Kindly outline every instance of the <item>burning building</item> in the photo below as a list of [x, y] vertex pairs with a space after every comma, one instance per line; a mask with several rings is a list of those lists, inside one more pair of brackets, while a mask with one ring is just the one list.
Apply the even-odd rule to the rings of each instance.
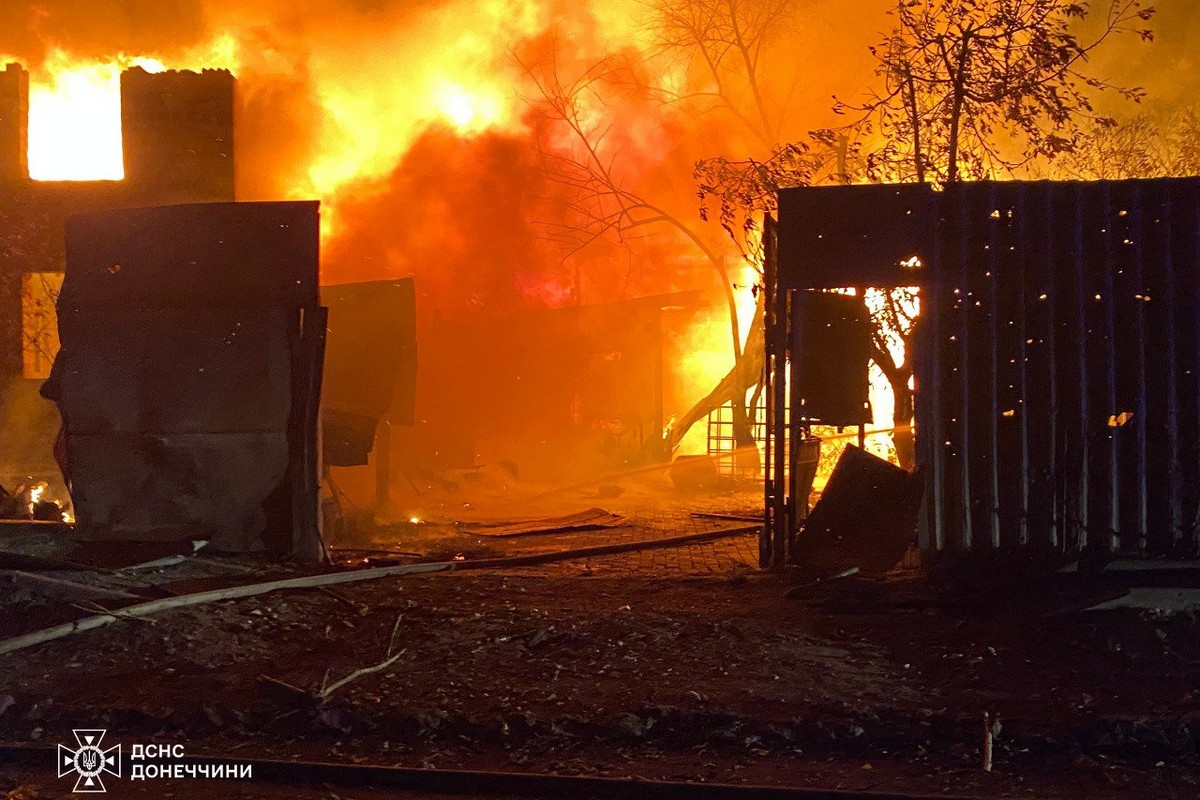
[[6, 446], [0, 451], [0, 484], [19, 481], [29, 474], [44, 480], [57, 474], [47, 443], [52, 441], [59, 422], [52, 407], [36, 395], [41, 380], [47, 377], [58, 346], [54, 307], [65, 266], [64, 231], [66, 218], [82, 212], [165, 204], [234, 201], [234, 77], [226, 70], [151, 73], [134, 66], [121, 76], [121, 116], [125, 176], [124, 180], [66, 181], [32, 180], [28, 163], [29, 75], [21, 65], [9, 63], [0, 76], [0, 390], [0, 425]]

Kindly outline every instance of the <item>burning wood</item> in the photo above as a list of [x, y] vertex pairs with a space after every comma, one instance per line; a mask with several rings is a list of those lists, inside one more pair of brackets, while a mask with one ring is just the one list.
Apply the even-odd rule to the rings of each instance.
[[19, 485], [11, 494], [0, 485], [0, 519], [66, 522], [72, 522], [72, 516], [59, 502], [48, 495], [49, 484], [45, 482], [37, 482], [30, 485]]

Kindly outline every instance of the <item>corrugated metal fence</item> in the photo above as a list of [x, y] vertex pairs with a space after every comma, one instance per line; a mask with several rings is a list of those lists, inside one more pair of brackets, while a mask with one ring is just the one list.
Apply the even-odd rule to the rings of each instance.
[[[781, 284], [805, 288], [863, 284], [863, 278], [845, 257], [837, 271], [816, 264], [824, 253], [857, 246], [865, 271], [875, 278], [893, 266], [899, 241], [914, 244], [922, 260], [923, 312], [915, 344], [918, 450], [928, 478], [922, 545], [938, 549], [1033, 547], [1070, 552], [1090, 547], [1177, 556], [1195, 554], [1200, 538], [1200, 178], [1103, 182], [995, 182], [964, 184], [936, 193], [895, 186], [886, 199], [877, 187], [789, 190], [808, 194], [781, 201], [778, 274]], [[838, 207], [854, 208], [855, 193], [876, 206], [891, 204], [885, 220], [913, 220], [908, 230], [885, 231], [875, 243], [850, 223], [844, 236], [837, 218], [803, 219], [827, 197]], [[892, 285], [914, 282], [896, 268]], [[818, 280], [804, 280], [810, 264]]]
[[917, 346], [928, 352], [917, 381], [930, 392], [918, 422], [926, 464], [930, 469], [928, 535], [936, 548], [1036, 544], [1070, 551], [1090, 546], [1164, 554], [1195, 550], [1200, 506], [1200, 181], [1169, 180], [1089, 183], [992, 183], [950, 188], [941, 199], [941, 228], [931, 260], [925, 329]]

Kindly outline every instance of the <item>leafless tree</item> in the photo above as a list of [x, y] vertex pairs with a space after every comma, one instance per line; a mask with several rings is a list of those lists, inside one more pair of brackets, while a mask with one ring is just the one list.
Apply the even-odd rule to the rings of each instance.
[[[1100, 92], [1114, 91], [1135, 102], [1143, 97], [1142, 89], [1120, 87], [1088, 71], [1088, 57], [1115, 34], [1132, 33], [1147, 41], [1153, 39], [1147, 24], [1154, 12], [1140, 0], [1108, 0], [1097, 31], [1085, 41], [1077, 32], [1089, 18], [1089, 5], [1071, 0], [897, 0], [894, 29], [871, 50], [877, 61], [877, 85], [862, 103], [836, 102], [837, 113], [858, 113], [858, 118], [844, 128], [815, 132], [816, 140], [828, 143], [851, 136], [858, 145], [855, 154], [868, 179], [943, 183], [1015, 173], [1032, 165], [1045, 165], [1077, 148], [1090, 130], [1111, 129], [1115, 121], [1096, 112], [1092, 99]], [[896, 447], [902, 464], [911, 459], [912, 365], [908, 353], [913, 319], [902, 311], [913, 303], [910, 290], [893, 290], [878, 310], [873, 358], [890, 383], [895, 399]], [[884, 340], [887, 335], [903, 340], [905, 357], [898, 361]]]
[[[1140, 89], [1118, 87], [1087, 71], [1088, 56], [1116, 33], [1131, 32], [1147, 41], [1153, 37], [1146, 25], [1154, 11], [1140, 0], [1110, 0], [1097, 32], [1085, 41], [1075, 32], [1089, 16], [1088, 5], [1068, 0], [897, 0], [894, 29], [871, 51], [876, 59], [878, 84], [860, 104], [836, 101], [835, 111], [857, 117], [845, 126], [813, 132], [812, 141], [773, 148], [771, 158], [734, 161], [719, 157], [699, 163], [696, 173], [704, 214], [712, 214], [708, 201], [715, 200], [722, 225], [738, 243], [752, 242], [761, 213], [773, 211], [778, 189], [828, 179], [847, 181], [853, 179], [950, 183], [1046, 163], [1079, 147], [1090, 131], [1112, 129], [1114, 122], [1096, 112], [1091, 100], [1096, 93], [1111, 89], [1136, 102], [1144, 95]], [[911, 463], [912, 365], [908, 355], [916, 297], [912, 289], [899, 288], [884, 293], [873, 309], [875, 328], [873, 359], [894, 389], [897, 453], [902, 463]], [[831, 152], [837, 154], [836, 169], [829, 169]], [[897, 338], [903, 347], [890, 347]]]
[[1080, 139], [1075, 148], [1061, 159], [1059, 173], [1082, 179], [1106, 179], [1176, 177], [1200, 174], [1200, 110], [1191, 107], [1157, 112], [1143, 112], [1112, 125], [1097, 126]]
[[[780, 181], [809, 182], [819, 166], [807, 147], [780, 143], [800, 73], [782, 74], [777, 68], [771, 71], [773, 87], [766, 86], [766, 61], [771, 47], [793, 31], [800, 0], [649, 0], [651, 23], [659, 45], [659, 55], [681, 60], [704, 88], [668, 98], [704, 113], [726, 113], [757, 144], [758, 154], [740, 163], [714, 158], [698, 164], [694, 176], [699, 185], [702, 221], [711, 220], [706, 200], [714, 194], [721, 197], [717, 220], [737, 249], [742, 260], [757, 270], [754, 315], [743, 351], [736, 351], [735, 365], [712, 392], [694, 406], [677, 422], [678, 437], [720, 405], [731, 404], [735, 444], [739, 447], [756, 447], [751, 422], [760, 391], [755, 391], [747, 411], [746, 394], [753, 386], [761, 389], [763, 373], [763, 315], [761, 223], [762, 201]], [[745, 200], [740, 205], [729, 201], [735, 196]]]
[[[717, 271], [728, 313], [733, 366], [710, 392], [674, 421], [659, 455], [669, 455], [694, 424], [722, 405], [731, 405], [735, 443], [740, 447], [755, 445], [745, 394], [761, 382], [763, 364], [762, 293], [757, 291], [755, 313], [744, 342], [731, 272], [725, 252], [705, 237], [702, 227], [675, 214], [621, 179], [618, 156], [605, 153], [604, 145], [613, 125], [610, 116], [590, 114], [584, 109], [605, 108], [613, 91], [643, 92], [688, 114], [726, 113], [775, 161], [801, 155], [794, 147], [778, 145], [796, 75], [784, 89], [782, 104], [771, 99], [779, 95], [764, 85], [764, 61], [771, 44], [788, 33], [799, 0], [646, 0], [649, 23], [658, 44], [651, 58], [680, 62], [701, 88], [676, 91], [648, 85], [622, 55], [610, 55], [567, 79], [552, 53], [548, 64], [521, 63], [537, 89], [539, 104], [554, 123], [568, 133], [574, 147], [542, 149], [548, 175], [563, 187], [569, 199], [565, 220], [549, 227], [569, 256], [603, 237], [622, 244], [651, 232], [673, 231], [689, 243]], [[743, 259], [754, 266], [762, 262], [752, 225], [733, 238]]]
[[58, 341], [57, 321], [55, 306], [61, 286], [61, 273], [39, 273], [26, 273], [22, 282], [21, 297], [22, 313], [21, 317], [23, 358], [26, 377], [46, 377], [57, 353]]
[[545, 123], [566, 136], [566, 146], [561, 138], [553, 145], [541, 145], [540, 154], [548, 178], [560, 186], [565, 201], [562, 220], [546, 223], [550, 236], [564, 246], [567, 258], [602, 238], [625, 244], [653, 229], [672, 231], [688, 243], [718, 273], [728, 311], [734, 366], [716, 387], [676, 421], [652, 458], [670, 455], [691, 426], [714, 409], [729, 403], [734, 407], [735, 436], [740, 440], [750, 438], [750, 424], [746, 414], [744, 395], [762, 373], [762, 333], [751, 330], [746, 342], [742, 341], [732, 278], [723, 252], [713, 246], [694, 225], [630, 185], [620, 174], [619, 153], [607, 152], [605, 145], [615, 123], [610, 115], [594, 111], [607, 109], [609, 90], [618, 91], [634, 82], [630, 66], [622, 56], [611, 55], [583, 69], [579, 75], [565, 77], [553, 53], [542, 64], [518, 60], [537, 92], [536, 104]]
[[783, 77], [788, 84], [783, 103], [773, 102], [764, 83], [764, 61], [768, 48], [778, 39], [791, 31], [798, 0], [652, 0], [649, 6], [653, 26], [661, 52], [678, 58], [701, 74], [705, 88], [685, 95], [688, 99], [701, 102], [705, 108], [730, 115], [755, 138], [765, 154], [779, 147], [788, 107], [787, 101], [796, 87], [798, 74]]

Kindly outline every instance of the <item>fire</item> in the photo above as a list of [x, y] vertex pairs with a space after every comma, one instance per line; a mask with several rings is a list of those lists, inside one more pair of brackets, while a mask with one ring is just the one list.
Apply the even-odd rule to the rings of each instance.
[[[218, 36], [204, 45], [179, 54], [168, 61], [158, 56], [118, 54], [103, 60], [80, 59], [60, 48], [52, 49], [42, 64], [31, 74], [29, 94], [28, 156], [30, 177], [35, 180], [51, 181], [120, 180], [124, 178], [120, 99], [120, 75], [126, 68], [139, 67], [154, 74], [171, 68], [192, 69], [217, 66], [233, 69], [237, 63], [237, 43], [231, 36]], [[8, 56], [4, 61], [21, 61]]]
[[[464, 137], [489, 131], [522, 129], [512, 70], [512, 43], [536, 35], [546, 24], [547, 9], [538, 2], [490, 2], [452, 3], [405, 18], [403, 24], [379, 27], [366, 41], [358, 30], [332, 30], [311, 36], [305, 43], [313, 76], [312, 88], [322, 116], [304, 184], [293, 187], [294, 196], [320, 197], [336, 216], [337, 194], [350, 186], [389, 175], [415, 141], [430, 125], [445, 125]], [[326, 226], [326, 235], [336, 235], [340, 226]]]
[[503, 112], [501, 101], [495, 95], [474, 92], [458, 83], [448, 82], [436, 93], [437, 106], [446, 119], [451, 122], [459, 133], [470, 133], [485, 129], [497, 123], [501, 119]]
[[[269, 101], [274, 91], [295, 93], [297, 106], [282, 105], [296, 116], [270, 128], [286, 148], [289, 134], [303, 140], [289, 152], [288, 174], [260, 198], [319, 198], [322, 202], [322, 235], [328, 245], [374, 237], [384, 242], [374, 260], [363, 258], [353, 244], [327, 250], [341, 263], [362, 262], [364, 272], [428, 275], [427, 287], [450, 267], [414, 264], [413, 243], [374, 229], [364, 238], [363, 222], [353, 217], [363, 198], [386, 197], [388, 179], [430, 128], [473, 141], [495, 134], [533, 144], [535, 94], [514, 56], [536, 62], [554, 40], [563, 46], [551, 54], [568, 84], [587, 75], [588, 64], [611, 53], [633, 53], [625, 85], [590, 84], [574, 98], [582, 127], [595, 132], [597, 157], [612, 168], [622, 189], [646, 196], [707, 239], [714, 252], [725, 253], [741, 343], [755, 323], [759, 268], [743, 260], [719, 230], [700, 228], [690, 171], [697, 157], [738, 152], [748, 138], [734, 117], [718, 109], [686, 107], [694, 93], [711, 98], [710, 86], [685, 58], [655, 58], [659, 38], [646, 23], [644, 5], [627, 0], [560, 8], [534, 0], [469, 2], [452, 0], [434, 7], [374, 13], [369, 22], [347, 11], [343, 24], [325, 24], [320, 13], [292, 19], [264, 5], [241, 4], [236, 11], [213, 11], [212, 26], [228, 32], [194, 48], [85, 59], [59, 49], [31, 68], [29, 157], [32, 178], [43, 180], [122, 179], [119, 73], [132, 65], [149, 70], [228, 68], [239, 78], [239, 98]], [[644, 273], [662, 270], [654, 281], [620, 287], [628, 295], [703, 288], [712, 310], [667, 344], [672, 386], [666, 416], [681, 416], [691, 403], [708, 392], [733, 366], [733, 335], [723, 294], [712, 279], [714, 266], [679, 236], [645, 259]], [[580, 296], [594, 302], [610, 299], [615, 279], [583, 280], [577, 296], [546, 270], [508, 264], [515, 274], [492, 283], [518, 286], [523, 297], [558, 306]], [[462, 208], [458, 197], [452, 215], [433, 202], [412, 213], [427, 239], [456, 238], [444, 219], [468, 225], [492, 201], [481, 198], [479, 208]], [[549, 132], [540, 143], [565, 155], [580, 148], [569, 134]], [[277, 140], [248, 145], [238, 129], [239, 158], [253, 159]], [[683, 442], [683, 452], [704, 452], [704, 422]], [[648, 224], [632, 238], [668, 242], [674, 235]], [[423, 165], [409, 182], [428, 181], [438, 165]], [[635, 274], [622, 254], [610, 271], [615, 275]], [[596, 273], [613, 256], [599, 253], [588, 267]], [[521, 259], [536, 262], [541, 256], [521, 250]], [[648, 93], [629, 88], [644, 79]], [[465, 257], [450, 247], [446, 260]]]
[[51, 52], [45, 65], [46, 78], [30, 80], [28, 153], [30, 176], [36, 180], [119, 180], [124, 177], [119, 96], [120, 73], [130, 66], [140, 66], [152, 73], [166, 69], [160, 61], [147, 58], [120, 58], [104, 62], [77, 62], [61, 49]]
[[29, 514], [33, 514], [37, 505], [41, 500], [42, 496], [48, 487], [44, 482], [32, 486], [29, 491]]
[[[698, 320], [680, 341], [668, 343], [673, 349], [669, 357], [681, 365], [676, 378], [675, 392], [682, 397], [694, 398], [703, 396], [727, 374], [734, 365], [732, 333], [727, 305], [720, 308]], [[752, 327], [756, 322], [757, 290], [763, 278], [755, 266], [741, 259], [734, 267], [728, 271], [737, 317], [739, 339], [742, 344], [746, 342]], [[693, 426], [679, 442], [679, 453], [685, 455], [704, 454], [707, 450], [707, 427], [703, 422]], [[674, 423], [673, 416], [665, 427], [668, 435]]]

